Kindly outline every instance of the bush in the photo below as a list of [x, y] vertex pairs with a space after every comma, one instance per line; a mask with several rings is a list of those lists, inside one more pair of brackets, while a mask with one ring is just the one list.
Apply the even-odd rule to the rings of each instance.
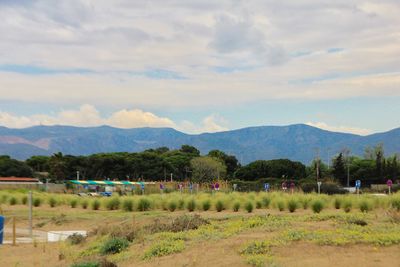
[[144, 261], [150, 259], [154, 257], [159, 257], [176, 253], [183, 251], [185, 247], [184, 241], [182, 240], [172, 240], [170, 241], [166, 240], [164, 241], [158, 242], [152, 245], [145, 253], [143, 257]]
[[88, 205], [88, 201], [87, 200], [83, 200], [81, 203], [81, 205], [83, 209], [87, 209]]
[[184, 208], [185, 204], [185, 202], [183, 198], [181, 198], [180, 200], [179, 198], [178, 205], [178, 209], [182, 210]]
[[269, 208], [270, 202], [271, 204], [271, 199], [268, 197], [263, 197], [262, 199], [262, 203], [264, 207], [265, 208]]
[[103, 255], [114, 254], [119, 253], [124, 250], [129, 246], [129, 242], [127, 239], [123, 238], [111, 238], [107, 240], [106, 241], [100, 248], [100, 253]]
[[[330, 195], [339, 194], [345, 194], [347, 191], [339, 187], [339, 186], [335, 184], [323, 183], [321, 186], [320, 191], [321, 193]], [[301, 185], [301, 187], [304, 193], [307, 193], [318, 192], [318, 187], [316, 183], [308, 183]]]
[[95, 199], [91, 204], [92, 205], [92, 209], [95, 210], [99, 210], [101, 204], [99, 200]]
[[297, 202], [294, 199], [290, 199], [287, 204], [288, 208], [291, 213], [295, 212], [295, 209], [296, 211], [298, 204], [297, 206]]
[[35, 207], [39, 207], [41, 205], [42, 201], [40, 198], [34, 198], [33, 201], [33, 206]]
[[238, 212], [240, 208], [240, 202], [235, 202], [233, 205], [233, 210], [234, 212]]
[[193, 212], [195, 210], [196, 206], [196, 202], [192, 197], [187, 203], [187, 209], [189, 212]]
[[361, 212], [367, 212], [371, 210], [372, 208], [372, 206], [370, 202], [366, 200], [362, 200], [359, 205], [359, 208]]
[[168, 209], [170, 212], [174, 212], [177, 208], [178, 205], [176, 201], [174, 200], [172, 200], [168, 202]]
[[312, 204], [311, 206], [314, 213], [320, 213], [322, 210], [324, 206], [323, 202], [320, 200], [315, 200]]
[[27, 196], [23, 196], [21, 202], [24, 206], [25, 205], [28, 203], [28, 197]]
[[307, 210], [310, 204], [311, 200], [310, 198], [306, 197], [304, 197], [301, 201], [301, 203], [303, 207], [304, 210]]
[[70, 202], [71, 209], [72, 208], [76, 208], [76, 207], [78, 203], [77, 199], [72, 199]]
[[57, 202], [55, 198], [51, 197], [50, 197], [48, 202], [49, 202], [50, 207], [55, 207], [57, 204]]
[[343, 210], [347, 213], [351, 211], [352, 206], [352, 202], [349, 200], [347, 200], [342, 203]]
[[285, 207], [285, 202], [282, 200], [278, 200], [276, 204], [277, 204], [277, 207], [279, 211], [284, 211]]
[[262, 202], [260, 201], [256, 201], [256, 209], [261, 209], [262, 207]]
[[125, 199], [123, 202], [122, 206], [123, 210], [129, 212], [133, 211], [133, 200], [131, 199]]
[[253, 210], [253, 203], [249, 201], [245, 204], [245, 210], [249, 213], [251, 213]]
[[106, 202], [106, 206], [107, 210], [115, 210], [119, 209], [120, 203], [120, 201], [118, 197], [114, 197], [107, 200], [109, 201]]
[[76, 245], [81, 243], [86, 240], [84, 236], [80, 234], [75, 233], [72, 235], [67, 237], [67, 242], [68, 242], [72, 245]]
[[340, 200], [342, 199], [336, 198], [335, 197], [334, 204], [335, 209], [340, 209], [341, 207], [342, 201]]
[[220, 212], [225, 209], [224, 204], [225, 203], [221, 200], [217, 200], [216, 204], [215, 205], [217, 212]]
[[211, 207], [211, 201], [207, 199], [208, 200], [204, 200], [202, 203], [202, 207], [203, 211], [208, 211]]
[[9, 204], [12, 205], [16, 205], [17, 204], [17, 200], [16, 197], [12, 196], [9, 200]]
[[151, 204], [149, 199], [145, 198], [140, 198], [140, 201], [139, 199], [137, 209], [140, 211], [148, 211], [150, 208]]

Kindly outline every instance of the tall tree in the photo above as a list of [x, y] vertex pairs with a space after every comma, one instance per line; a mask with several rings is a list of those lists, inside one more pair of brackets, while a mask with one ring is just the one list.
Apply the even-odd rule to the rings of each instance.
[[225, 178], [226, 172], [226, 166], [220, 161], [210, 157], [198, 157], [191, 160], [191, 166], [193, 171], [192, 178], [194, 182], [204, 183], [211, 182], [219, 178]]
[[347, 175], [343, 153], [341, 153], [333, 160], [333, 164], [332, 173], [336, 180], [337, 179], [341, 184], [345, 185], [347, 180]]

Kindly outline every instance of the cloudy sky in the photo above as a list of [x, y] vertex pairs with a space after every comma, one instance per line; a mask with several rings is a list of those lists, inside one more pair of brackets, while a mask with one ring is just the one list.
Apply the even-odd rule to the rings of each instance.
[[172, 127], [189, 133], [210, 132], [260, 125], [283, 125], [295, 123], [304, 123], [331, 130], [367, 134], [400, 127], [400, 4], [398, 0], [298, 0], [294, 1], [244, 0], [148, 0], [144, 1], [118, 0], [68, 0], [63, 1], [41, 0], [0, 0], [0, 125], [17, 128], [41, 124], [47, 125], [58, 124], [83, 126], [110, 125], [123, 128], [148, 126], [161, 127]]

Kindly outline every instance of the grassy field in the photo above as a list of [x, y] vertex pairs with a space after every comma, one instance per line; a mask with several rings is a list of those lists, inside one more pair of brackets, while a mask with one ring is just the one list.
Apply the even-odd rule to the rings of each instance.
[[[400, 266], [400, 195], [383, 196], [363, 195], [332, 196], [311, 194], [253, 193], [226, 193], [190, 195], [175, 194], [103, 198], [84, 198], [68, 195], [55, 195], [37, 192], [34, 195], [34, 229], [39, 230], [87, 230], [90, 235], [86, 238], [75, 237], [60, 243], [35, 243], [0, 247], [0, 258], [3, 266], [99, 266], [129, 266], [348, 266]], [[16, 216], [18, 228], [26, 228], [28, 224], [27, 217], [26, 194], [22, 192], [2, 191], [0, 195], [2, 213], [7, 217], [6, 227], [10, 227], [10, 218]]]

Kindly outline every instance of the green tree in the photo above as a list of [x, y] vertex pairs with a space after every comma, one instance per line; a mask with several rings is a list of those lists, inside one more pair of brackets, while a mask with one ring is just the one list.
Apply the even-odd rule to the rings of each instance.
[[218, 150], [211, 150], [208, 154], [209, 157], [215, 158], [220, 160], [226, 165], [227, 169], [227, 175], [230, 179], [231, 178], [233, 177], [235, 172], [240, 166], [236, 157], [232, 155], [228, 155], [222, 151]]
[[345, 166], [345, 162], [344, 160], [343, 153], [341, 153], [333, 160], [333, 164], [332, 173], [335, 179], [337, 179], [341, 184], [345, 185], [346, 183], [347, 178], [347, 174]]
[[192, 178], [193, 182], [206, 183], [211, 182], [219, 178], [225, 178], [226, 174], [226, 166], [220, 161], [210, 157], [198, 157], [191, 160], [191, 167], [193, 171]]
[[18, 177], [32, 177], [33, 175], [32, 169], [25, 163], [11, 158], [8, 156], [0, 156], [0, 176], [7, 177], [13, 177], [11, 176]]

